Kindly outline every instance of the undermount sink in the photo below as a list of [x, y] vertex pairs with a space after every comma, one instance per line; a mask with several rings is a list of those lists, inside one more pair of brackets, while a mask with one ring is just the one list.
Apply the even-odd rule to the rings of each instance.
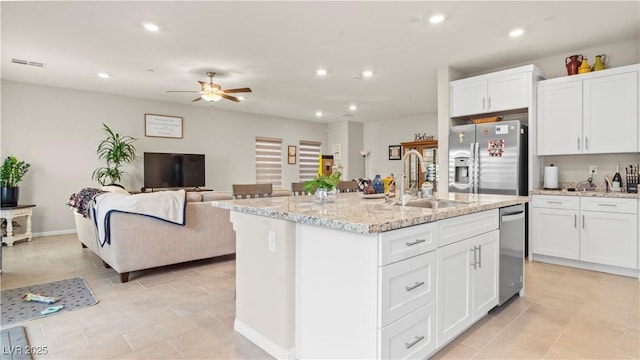
[[[416, 200], [411, 200], [406, 202], [404, 206], [417, 207], [425, 208], [438, 209], [454, 207], [463, 205], [466, 203], [445, 200], [429, 199], [420, 199]], [[401, 205], [400, 203], [396, 203], [396, 205]]]

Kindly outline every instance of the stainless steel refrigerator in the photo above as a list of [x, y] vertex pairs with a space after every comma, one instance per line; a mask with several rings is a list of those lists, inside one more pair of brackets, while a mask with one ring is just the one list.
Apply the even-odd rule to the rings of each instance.
[[518, 195], [523, 196], [528, 195], [527, 180], [527, 164], [528, 134], [526, 125], [521, 124], [519, 120], [513, 120], [476, 125], [472, 124], [451, 127], [449, 142], [449, 191], [488, 194]]

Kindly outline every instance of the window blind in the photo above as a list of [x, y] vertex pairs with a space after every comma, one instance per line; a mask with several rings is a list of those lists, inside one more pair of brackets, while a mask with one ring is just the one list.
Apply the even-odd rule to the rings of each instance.
[[256, 137], [256, 183], [271, 183], [274, 187], [282, 187], [282, 139], [262, 137]]
[[300, 181], [309, 181], [316, 177], [318, 173], [319, 163], [319, 157], [321, 154], [321, 142], [307, 141], [301, 140], [299, 143], [299, 175]]

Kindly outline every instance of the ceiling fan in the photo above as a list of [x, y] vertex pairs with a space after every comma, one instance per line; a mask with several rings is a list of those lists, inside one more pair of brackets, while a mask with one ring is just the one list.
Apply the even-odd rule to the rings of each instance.
[[209, 83], [198, 81], [201, 86], [201, 90], [197, 91], [172, 91], [170, 90], [166, 92], [190, 92], [202, 94], [197, 98], [191, 101], [193, 102], [203, 100], [213, 102], [221, 100], [223, 98], [236, 102], [241, 101], [236, 97], [227, 94], [234, 93], [238, 93], [251, 92], [251, 89], [247, 87], [243, 88], [227, 89], [223, 89], [220, 85], [213, 83], [212, 79], [214, 78], [215, 72], [206, 72], [210, 79]]

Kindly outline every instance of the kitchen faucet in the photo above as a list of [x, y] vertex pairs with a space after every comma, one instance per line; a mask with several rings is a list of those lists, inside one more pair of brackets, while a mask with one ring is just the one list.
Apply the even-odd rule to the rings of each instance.
[[397, 198], [399, 202], [403, 205], [405, 205], [407, 201], [404, 195], [405, 189], [404, 190], [405, 168], [405, 160], [408, 155], [416, 155], [419, 159], [419, 165], [423, 173], [426, 173], [426, 165], [423, 156], [417, 150], [411, 149], [404, 153], [401, 159], [402, 163], [401, 164], [401, 171], [398, 175], [400, 181], [398, 185], [399, 185], [399, 190], [397, 194]]

